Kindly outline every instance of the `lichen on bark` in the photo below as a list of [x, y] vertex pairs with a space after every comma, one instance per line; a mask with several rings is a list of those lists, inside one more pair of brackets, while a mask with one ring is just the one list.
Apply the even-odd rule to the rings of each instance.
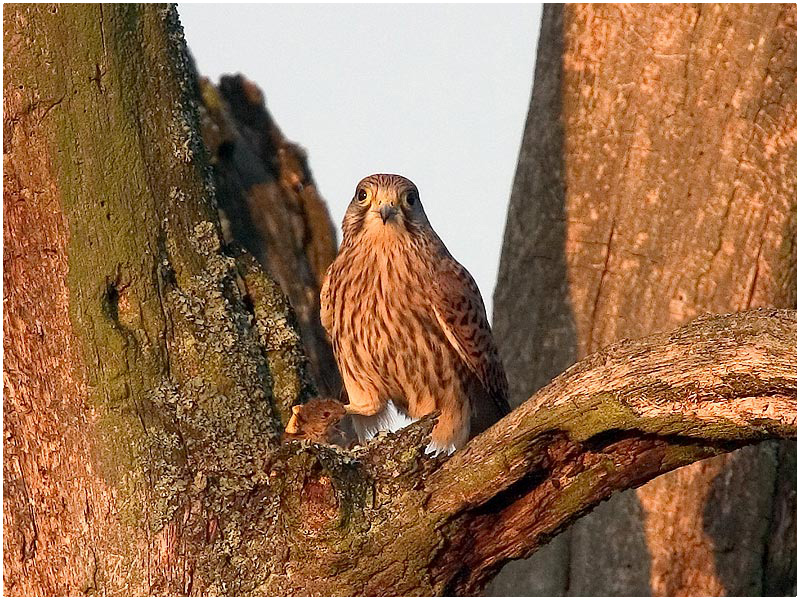
[[[92, 588], [108, 593], [182, 593], [198, 579], [191, 548], [200, 551], [210, 524], [220, 522], [216, 544], [235, 546], [247, 519], [237, 519], [235, 505], [267, 479], [271, 454], [279, 443], [282, 427], [275, 397], [285, 404], [298, 401], [311, 389], [297, 350], [283, 342], [266, 349], [257, 325], [264, 319], [250, 312], [236, 257], [227, 254], [221, 240], [211, 175], [200, 134], [196, 102], [198, 93], [174, 6], [17, 6], [4, 8], [7, 26], [6, 83], [13, 81], [12, 126], [36, 132], [47, 142], [41, 150], [47, 159], [49, 184], [58, 193], [56, 207], [69, 227], [65, 251], [71, 334], [81, 350], [80, 377], [85, 377], [91, 422], [80, 434], [94, 461], [92, 475], [80, 484], [90, 513], [107, 514], [108, 508], [93, 507], [93, 488], [109, 489], [111, 513], [94, 527], [108, 529], [94, 548], [86, 548], [79, 561], [95, 564]], [[122, 562], [146, 565], [152, 579], [110, 577]], [[268, 322], [271, 339], [293, 340], [297, 335], [289, 319]], [[47, 103], [36, 119], [28, 119], [26, 104]], [[23, 471], [37, 468], [34, 455], [24, 455]], [[38, 498], [49, 493], [43, 482], [29, 491]], [[184, 567], [175, 573], [169, 564], [181, 555]], [[65, 517], [68, 527], [84, 517], [76, 513]], [[269, 367], [280, 365], [276, 380]], [[45, 585], [34, 577], [27, 586]], [[180, 548], [169, 540], [182, 539]]]

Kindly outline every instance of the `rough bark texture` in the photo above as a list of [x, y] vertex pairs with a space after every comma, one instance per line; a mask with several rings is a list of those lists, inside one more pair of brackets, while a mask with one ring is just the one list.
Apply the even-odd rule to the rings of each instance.
[[[660, 6], [574, 5], [545, 7], [533, 95], [512, 196], [496, 293], [494, 325], [515, 398], [519, 402], [568, 363], [618, 339], [672, 328], [704, 312], [729, 312], [760, 306], [793, 306], [796, 302], [796, 7], [789, 5]], [[504, 581], [500, 575], [494, 593], [694, 595], [792, 593], [796, 585], [794, 571], [795, 489], [784, 462], [794, 456], [794, 447], [770, 444], [716, 459], [664, 477], [634, 493], [625, 494], [582, 521]], [[518, 589], [521, 576], [532, 582], [528, 589]]]
[[320, 321], [320, 290], [325, 271], [335, 257], [337, 248], [335, 232], [327, 207], [317, 191], [304, 151], [297, 145], [287, 141], [266, 109], [263, 94], [255, 84], [238, 75], [222, 77], [218, 87], [204, 79], [200, 81], [202, 100], [200, 107], [203, 138], [210, 153], [223, 229], [228, 241], [236, 241], [256, 257], [259, 262], [278, 282], [289, 299], [297, 317], [305, 351], [320, 392], [329, 395], [339, 395], [341, 384], [331, 347]]
[[7, 5], [4, 9], [4, 591], [10, 595], [105, 594], [399, 595], [478, 592], [505, 560], [526, 555], [605, 497], [682, 465], [759, 440], [796, 437], [796, 314], [792, 311], [761, 311], [703, 319], [671, 333], [616, 345], [572, 367], [507, 418], [479, 436], [448, 461], [424, 456], [432, 418], [352, 452], [303, 441], [280, 442], [290, 407], [313, 394], [293, 313], [280, 288], [248, 253], [224, 245], [195, 99], [198, 94], [174, 8], [156, 5]]
[[273, 382], [281, 382], [275, 397], [297, 402], [309, 394], [299, 342], [279, 287], [222, 252], [212, 186], [193, 101], [197, 94], [175, 9], [153, 5], [6, 5], [4, 13], [4, 582], [6, 594], [135, 594], [221, 591], [216, 573], [236, 545], [245, 516], [236, 508], [264, 478], [270, 448], [277, 447], [282, 424], [273, 401]]

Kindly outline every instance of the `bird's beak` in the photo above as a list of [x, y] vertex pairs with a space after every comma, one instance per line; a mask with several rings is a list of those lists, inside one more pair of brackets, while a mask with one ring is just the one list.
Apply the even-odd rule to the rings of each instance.
[[385, 204], [380, 207], [379, 211], [384, 224], [397, 213], [397, 208], [390, 204]]

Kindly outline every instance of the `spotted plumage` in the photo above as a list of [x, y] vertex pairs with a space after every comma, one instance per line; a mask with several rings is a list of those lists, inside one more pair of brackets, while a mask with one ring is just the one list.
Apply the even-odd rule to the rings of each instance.
[[433, 411], [442, 412], [432, 434], [432, 450], [449, 453], [508, 412], [506, 377], [491, 334], [480, 293], [469, 272], [452, 257], [429, 223], [419, 199], [417, 187], [402, 176], [378, 174], [361, 180], [343, 220], [343, 241], [337, 257], [328, 270], [321, 292], [322, 322], [330, 336], [349, 400], [347, 407], [362, 442], [381, 430], [394, 430]]

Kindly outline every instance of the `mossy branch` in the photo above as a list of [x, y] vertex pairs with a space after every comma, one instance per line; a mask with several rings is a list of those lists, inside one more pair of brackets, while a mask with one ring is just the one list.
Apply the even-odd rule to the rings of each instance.
[[507, 560], [528, 556], [550, 538], [614, 492], [638, 486], [659, 475], [683, 465], [765, 439], [796, 437], [796, 311], [758, 310], [738, 314], [702, 317], [675, 331], [617, 343], [575, 364], [498, 424], [481, 435], [427, 478], [427, 510], [447, 515], [458, 524], [433, 568], [438, 589], [465, 594], [477, 592]]
[[[478, 593], [507, 560], [529, 556], [553, 536], [615, 492], [634, 487], [675, 468], [761, 440], [796, 437], [796, 312], [782, 310], [760, 310], [737, 314], [703, 317], [673, 332], [617, 343], [575, 364], [513, 412], [449, 459], [425, 457], [423, 451], [433, 423], [429, 417], [352, 453], [329, 449], [323, 462], [317, 445], [293, 446], [298, 456], [317, 456], [318, 468], [305, 463], [291, 478], [306, 482], [285, 494], [284, 519], [293, 513], [302, 532], [291, 543], [317, 547], [313, 564], [290, 559], [292, 577], [276, 577], [252, 589], [263, 594], [425, 595]], [[342, 546], [359, 550], [342, 555]], [[329, 515], [321, 521], [308, 515]]]

